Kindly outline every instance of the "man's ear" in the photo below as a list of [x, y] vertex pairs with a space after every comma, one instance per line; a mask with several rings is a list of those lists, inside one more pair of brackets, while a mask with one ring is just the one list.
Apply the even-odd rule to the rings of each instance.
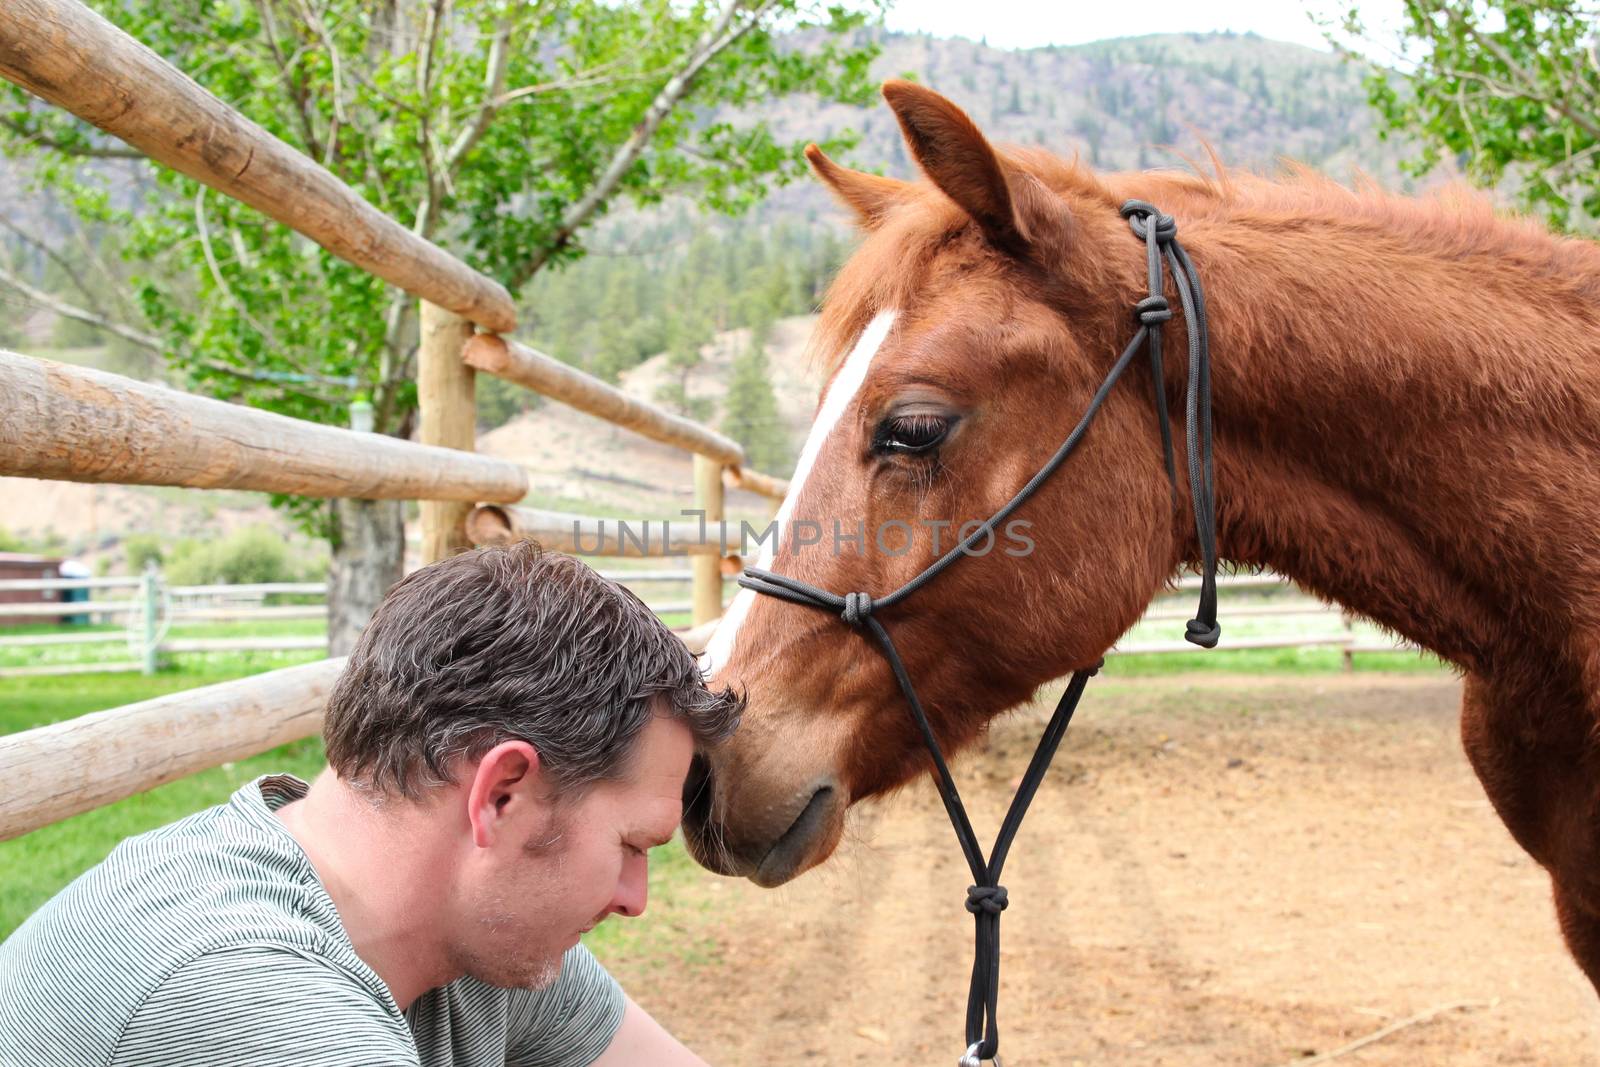
[[806, 146], [805, 155], [815, 174], [827, 185], [839, 201], [854, 212], [860, 225], [867, 230], [876, 229], [890, 209], [909, 198], [911, 183], [895, 179], [852, 170], [841, 166], [826, 156], [815, 143]]
[[993, 245], [1010, 252], [1022, 252], [1028, 243], [1028, 235], [1017, 214], [1006, 175], [995, 151], [970, 118], [950, 100], [931, 90], [911, 82], [891, 80], [884, 83], [882, 93], [895, 114], [914, 159], [935, 185], [974, 219]]
[[[544, 785], [538, 752], [527, 741], [511, 740], [499, 744], [484, 754], [471, 772], [472, 777], [467, 789], [467, 813], [475, 846], [482, 848], [491, 847], [511, 823], [523, 823], [524, 809], [546, 801], [543, 796]], [[528, 830], [522, 829], [519, 835], [526, 836]]]

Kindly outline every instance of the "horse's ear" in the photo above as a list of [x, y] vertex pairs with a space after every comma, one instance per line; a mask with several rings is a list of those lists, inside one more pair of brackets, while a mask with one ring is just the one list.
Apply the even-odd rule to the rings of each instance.
[[1009, 251], [1020, 251], [1027, 242], [1025, 232], [1017, 216], [1007, 179], [996, 152], [969, 117], [951, 101], [931, 90], [911, 82], [891, 80], [884, 83], [882, 92], [897, 118], [916, 161], [933, 183], [971, 216], [995, 245]]
[[841, 166], [826, 156], [815, 143], [806, 145], [805, 155], [817, 177], [827, 184], [839, 200], [855, 213], [861, 226], [867, 230], [876, 229], [890, 209], [908, 198], [911, 184], [897, 179], [851, 170]]

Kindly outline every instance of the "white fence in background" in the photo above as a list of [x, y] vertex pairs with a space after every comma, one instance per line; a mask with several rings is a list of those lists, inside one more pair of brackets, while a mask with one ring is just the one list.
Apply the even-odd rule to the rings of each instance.
[[[24, 665], [0, 664], [0, 676], [55, 675], [97, 672], [155, 671], [162, 655], [179, 653], [264, 652], [323, 650], [327, 640], [321, 635], [214, 637], [168, 636], [172, 626], [195, 623], [325, 619], [327, 584], [323, 582], [186, 585], [167, 585], [155, 569], [139, 577], [68, 578], [0, 580], [0, 592], [33, 592], [52, 597], [70, 593], [87, 593], [87, 599], [51, 599], [19, 603], [0, 602], [0, 618], [46, 624], [80, 619], [92, 625], [121, 624], [119, 629], [75, 632], [70, 628], [35, 634], [10, 634], [0, 626], [0, 651], [65, 646], [126, 645], [129, 658]], [[686, 568], [601, 572], [623, 584], [655, 586], [689, 585], [693, 573]], [[652, 610], [661, 615], [690, 613], [690, 601], [650, 603]], [[320, 598], [317, 602], [273, 604], [269, 597]]]
[[[155, 571], [137, 578], [32, 579], [0, 581], [0, 591], [60, 593], [84, 591], [89, 599], [0, 605], [0, 617], [37, 619], [41, 622], [82, 618], [94, 623], [122, 623], [120, 629], [11, 635], [0, 629], [0, 650], [124, 644], [129, 658], [32, 665], [0, 664], [0, 676], [72, 674], [105, 671], [154, 671], [163, 654], [310, 651], [325, 647], [323, 635], [204, 637], [168, 634], [171, 627], [182, 624], [322, 619], [326, 614], [326, 601], [282, 604], [267, 601], [282, 596], [326, 598], [327, 586], [322, 582], [168, 586]], [[1301, 594], [1277, 575], [1219, 577], [1225, 638], [1218, 651], [1250, 649], [1328, 648], [1341, 652], [1348, 668], [1355, 653], [1416, 652], [1414, 646], [1394, 642], [1370, 624], [1356, 621], [1336, 608]], [[1110, 655], [1193, 653], [1196, 647], [1174, 636], [1175, 626], [1193, 615], [1188, 598], [1199, 585], [1199, 578], [1185, 578], [1174, 593], [1160, 598]], [[692, 571], [684, 569], [602, 571], [608, 578], [654, 591], [692, 582]], [[688, 613], [691, 602], [646, 602], [660, 615]]]
[[[1416, 646], [1394, 640], [1372, 623], [1357, 619], [1339, 608], [1304, 594], [1278, 574], [1266, 573], [1258, 575], [1218, 576], [1219, 618], [1223, 627], [1223, 638], [1215, 652], [1256, 649], [1327, 648], [1341, 651], [1346, 669], [1352, 668], [1354, 653], [1421, 653]], [[1178, 624], [1194, 616], [1193, 596], [1201, 585], [1200, 577], [1182, 578], [1174, 592], [1158, 597], [1144, 616], [1107, 655], [1194, 653], [1202, 650], [1182, 639], [1166, 639]]]

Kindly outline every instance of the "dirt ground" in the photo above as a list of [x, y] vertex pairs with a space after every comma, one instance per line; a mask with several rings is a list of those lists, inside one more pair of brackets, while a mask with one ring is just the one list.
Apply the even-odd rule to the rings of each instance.
[[[1418, 1013], [1448, 1009], [1336, 1060], [1340, 1065], [1546, 1065], [1600, 1067], [1600, 1016], [1594, 994], [1563, 952], [1542, 873], [1511, 841], [1481, 795], [1456, 738], [1459, 684], [1449, 677], [1364, 675], [1341, 677], [1096, 679], [1018, 841], [1004, 877], [1012, 902], [1003, 924], [1002, 1057], [1007, 1064], [1274, 1067], [1305, 1062]], [[962, 905], [968, 878], [935, 793], [923, 783], [889, 801], [859, 810], [849, 841], [828, 865], [775, 892], [705, 875], [676, 900], [651, 904], [683, 958], [614, 958], [607, 961], [635, 998], [715, 1065], [862, 1063], [952, 1067], [959, 1056], [972, 927]], [[997, 724], [986, 751], [958, 761], [957, 774], [982, 837], [989, 839], [1048, 711], [1039, 707]]]

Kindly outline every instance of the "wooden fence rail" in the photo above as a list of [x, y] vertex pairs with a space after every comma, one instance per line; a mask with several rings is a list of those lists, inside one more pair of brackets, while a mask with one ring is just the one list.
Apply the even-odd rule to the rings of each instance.
[[88, 578], [16, 579], [0, 580], [0, 592], [35, 591], [57, 591], [87, 589], [118, 589], [139, 588], [142, 579], [135, 577], [92, 577]]
[[468, 534], [476, 545], [503, 544], [530, 538], [549, 549], [584, 556], [629, 557], [720, 556], [737, 552], [742, 530], [737, 523], [708, 521], [703, 531], [696, 520], [611, 519], [538, 509], [492, 505], [484, 505], [474, 509], [467, 520]]
[[10, 677], [53, 676], [98, 673], [125, 673], [143, 670], [143, 662], [130, 660], [62, 665], [55, 664], [29, 667], [8, 668], [0, 672], [0, 676]]
[[743, 489], [767, 497], [776, 504], [786, 497], [789, 487], [789, 481], [745, 467], [736, 468], [731, 467], [724, 470], [723, 475], [725, 483], [729, 488]]
[[240, 604], [232, 606], [202, 607], [171, 607], [168, 617], [175, 623], [194, 621], [224, 621], [297, 620], [326, 619], [327, 607], [323, 604], [261, 606]]
[[114, 600], [77, 601], [59, 601], [32, 603], [14, 603], [0, 604], [0, 614], [9, 617], [40, 618], [46, 619], [64, 616], [95, 614], [123, 614], [143, 610], [143, 600], [125, 598]]
[[0, 839], [6, 839], [232, 760], [239, 760], [319, 731], [326, 700], [344, 660], [332, 659], [190, 690], [61, 722], [0, 738], [0, 817]]
[[197, 585], [175, 585], [167, 587], [169, 592], [174, 598], [191, 598], [211, 596], [225, 596], [303, 595], [324, 596], [328, 593], [328, 582], [270, 582], [266, 583], [240, 583], [236, 584], [220, 583]]
[[713, 459], [724, 466], [741, 467], [745, 461], [743, 448], [734, 440], [655, 405], [629, 395], [611, 385], [521, 343], [481, 333], [467, 341], [461, 357], [473, 368], [519, 385], [645, 437]]
[[127, 641], [126, 633], [118, 631], [99, 631], [77, 634], [67, 633], [53, 633], [0, 637], [0, 649], [67, 645], [123, 643]]
[[527, 493], [527, 477], [522, 468], [502, 460], [322, 425], [134, 381], [114, 374], [37, 360], [0, 350], [0, 474], [71, 481], [241, 489], [325, 497], [516, 502]]
[[159, 646], [161, 651], [175, 653], [191, 653], [253, 651], [297, 651], [326, 650], [327, 644], [326, 638], [321, 636], [289, 637], [263, 637], [228, 638], [163, 639]]
[[505, 288], [378, 211], [326, 169], [225, 104], [166, 61], [76, 0], [5, 0], [0, 5], [0, 75], [110, 133], [158, 161], [260, 211], [312, 239], [328, 251], [409, 292], [493, 330], [509, 333], [515, 326], [515, 306]]

